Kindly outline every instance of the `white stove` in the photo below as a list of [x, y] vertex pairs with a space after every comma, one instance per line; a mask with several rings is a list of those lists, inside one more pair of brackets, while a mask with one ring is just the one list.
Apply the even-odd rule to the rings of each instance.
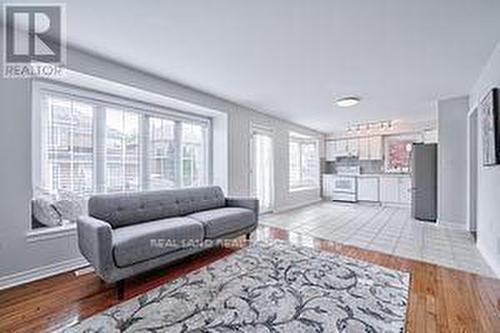
[[333, 177], [333, 189], [332, 200], [334, 201], [357, 202], [357, 176], [360, 175], [360, 166], [337, 166], [337, 173]]

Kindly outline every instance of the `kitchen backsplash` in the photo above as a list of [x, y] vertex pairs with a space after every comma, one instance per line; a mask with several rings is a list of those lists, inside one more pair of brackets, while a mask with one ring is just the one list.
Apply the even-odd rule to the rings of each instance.
[[379, 160], [359, 160], [355, 158], [351, 158], [345, 157], [347, 158], [341, 158], [334, 162], [325, 162], [324, 167], [324, 173], [336, 173], [336, 166], [346, 166], [359, 165], [361, 168], [361, 174], [376, 174], [384, 172], [384, 168], [383, 161]]

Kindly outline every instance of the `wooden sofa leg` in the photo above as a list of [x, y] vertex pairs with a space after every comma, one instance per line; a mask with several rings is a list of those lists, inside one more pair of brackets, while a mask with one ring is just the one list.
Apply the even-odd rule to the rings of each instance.
[[125, 281], [123, 280], [121, 280], [116, 282], [116, 289], [117, 299], [119, 300], [123, 300], [124, 298]]

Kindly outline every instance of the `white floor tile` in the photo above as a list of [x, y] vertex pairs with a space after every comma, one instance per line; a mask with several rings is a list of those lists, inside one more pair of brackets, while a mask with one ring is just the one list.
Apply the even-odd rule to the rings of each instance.
[[467, 232], [461, 230], [447, 229], [431, 224], [410, 219], [409, 209], [324, 202], [315, 205], [282, 213], [265, 215], [261, 217], [261, 223], [290, 230], [304, 238], [304, 242], [312, 242], [312, 236], [375, 251], [392, 254], [405, 258], [424, 261], [447, 267], [463, 270], [488, 276], [495, 276], [477, 249], [471, 235]]

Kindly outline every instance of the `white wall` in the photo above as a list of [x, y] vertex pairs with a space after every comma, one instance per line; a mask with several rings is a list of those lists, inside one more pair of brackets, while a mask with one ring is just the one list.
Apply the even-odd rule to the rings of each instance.
[[467, 177], [467, 116], [469, 108], [469, 102], [468, 97], [459, 97], [438, 101], [438, 214], [438, 223], [443, 226], [461, 229], [466, 229], [467, 213], [467, 185], [466, 181]]
[[[482, 166], [482, 141], [479, 136], [478, 144], [478, 149], [480, 157], [478, 160], [478, 179], [477, 222], [478, 247], [483, 255], [499, 277], [500, 275], [500, 170], [500, 166], [486, 167]], [[494, 52], [471, 91], [470, 96], [470, 106], [473, 110], [492, 87], [496, 87], [500, 88], [500, 42]]]
[[[29, 80], [11, 80], [0, 78], [0, 155], [2, 159], [0, 166], [0, 286], [10, 283], [16, 278], [22, 279], [29, 269], [34, 277], [41, 272], [41, 268], [51, 264], [53, 269], [64, 269], [76, 263], [81, 258], [77, 248], [75, 235], [63, 235], [59, 237], [31, 242], [26, 237], [30, 223], [29, 202], [32, 194], [31, 173], [31, 90]], [[275, 169], [276, 209], [280, 209], [320, 199], [320, 189], [289, 193], [288, 188], [288, 130], [323, 137], [320, 133], [249, 109], [194, 89], [125, 66], [106, 59], [95, 57], [87, 53], [68, 49], [68, 68], [80, 72], [218, 110], [228, 113], [229, 159], [229, 195], [246, 195], [250, 194], [249, 177], [249, 143], [251, 122], [261, 123], [272, 127], [276, 130], [275, 145]]]

